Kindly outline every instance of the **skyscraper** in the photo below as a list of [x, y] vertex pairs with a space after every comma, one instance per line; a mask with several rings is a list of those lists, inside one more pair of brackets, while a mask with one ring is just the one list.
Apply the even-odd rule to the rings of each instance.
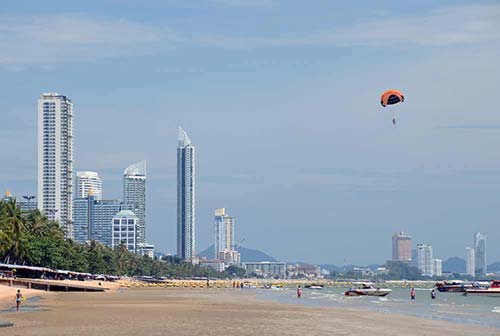
[[95, 199], [102, 199], [102, 182], [98, 175], [98, 173], [89, 171], [78, 171], [76, 177], [76, 197], [80, 198], [84, 198], [88, 196], [90, 191], [91, 191]]
[[468, 247], [466, 247], [466, 274], [471, 276], [475, 276], [475, 252], [474, 248]]
[[434, 274], [434, 263], [432, 246], [424, 244], [417, 244], [417, 265], [423, 276], [427, 276], [432, 277]]
[[137, 229], [137, 235], [136, 240], [137, 244], [146, 244], [146, 161], [143, 160], [128, 167], [124, 172], [124, 183], [123, 181], [124, 193], [123, 200], [126, 209], [133, 211], [138, 218]]
[[486, 276], [486, 235], [480, 232], [475, 233], [474, 241], [475, 261], [475, 277], [482, 277]]
[[412, 247], [411, 236], [403, 232], [399, 232], [401, 233], [394, 234], [392, 238], [392, 261], [401, 261], [408, 262], [412, 260]]
[[177, 154], [177, 253], [179, 257], [185, 260], [191, 260], [195, 255], [195, 148], [187, 134], [183, 129], [179, 127], [179, 132]]
[[234, 245], [234, 218], [228, 215], [225, 208], [215, 209], [215, 216], [214, 220], [215, 228], [215, 240], [214, 244], [215, 250], [215, 257], [217, 258], [220, 252], [231, 251]]
[[122, 208], [122, 204], [117, 200], [97, 200], [90, 191], [88, 196], [84, 198], [75, 198], [74, 203], [74, 238], [76, 242], [83, 243], [94, 240], [111, 247], [112, 245], [112, 219]]
[[226, 213], [226, 208], [215, 209], [215, 216], [214, 220], [215, 228], [214, 255], [216, 259], [223, 260], [227, 264], [240, 264], [240, 254], [235, 249], [235, 242], [234, 219], [235, 218]]
[[38, 101], [38, 206], [40, 210], [46, 213], [49, 219], [58, 221], [68, 237], [72, 237], [73, 178], [73, 105], [70, 99], [63, 95], [55, 93], [43, 93]]

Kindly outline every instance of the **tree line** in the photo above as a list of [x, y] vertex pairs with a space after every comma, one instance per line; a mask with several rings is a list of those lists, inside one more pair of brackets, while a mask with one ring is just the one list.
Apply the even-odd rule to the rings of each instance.
[[66, 237], [58, 222], [49, 220], [45, 214], [37, 210], [22, 212], [15, 198], [0, 200], [0, 259], [5, 263], [45, 267], [49, 268], [96, 274], [142, 276], [173, 277], [177, 278], [192, 277], [229, 277], [230, 273], [220, 273], [212, 269], [200, 267], [173, 257], [163, 260], [153, 259], [147, 256], [140, 256], [127, 250], [123, 244], [113, 249], [95, 241], [83, 244], [78, 243]]

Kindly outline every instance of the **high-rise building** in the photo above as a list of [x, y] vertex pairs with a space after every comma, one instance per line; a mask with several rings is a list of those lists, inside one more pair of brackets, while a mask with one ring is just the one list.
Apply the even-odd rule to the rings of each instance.
[[433, 259], [433, 275], [436, 276], [442, 276], [442, 259]]
[[49, 219], [58, 221], [68, 237], [73, 237], [72, 226], [73, 183], [73, 105], [70, 99], [63, 95], [55, 93], [43, 93], [38, 101], [38, 206], [40, 210], [46, 213]]
[[486, 235], [478, 231], [475, 235], [474, 239], [475, 261], [475, 277], [485, 277], [486, 275]]
[[96, 172], [88, 171], [79, 171], [76, 175], [76, 198], [84, 198], [88, 196], [90, 191], [92, 193], [95, 199], [102, 199], [102, 182], [100, 178]]
[[124, 192], [123, 201], [126, 209], [130, 210], [138, 217], [137, 232], [137, 236], [136, 238], [137, 244], [146, 244], [146, 161], [140, 161], [128, 167], [124, 172], [124, 183], [123, 181]]
[[399, 232], [401, 233], [394, 234], [392, 238], [392, 261], [399, 261], [408, 262], [412, 260], [412, 243], [411, 236], [403, 232]]
[[76, 198], [74, 201], [74, 238], [76, 242], [83, 243], [94, 240], [111, 247], [112, 245], [112, 220], [115, 215], [122, 210], [122, 204], [117, 200], [98, 200], [90, 192], [90, 195], [84, 198]]
[[137, 227], [139, 219], [132, 211], [128, 210], [122, 210], [115, 215], [112, 219], [112, 249], [122, 244], [126, 247], [128, 251], [135, 253], [137, 248], [136, 239]]
[[215, 216], [214, 220], [215, 228], [214, 255], [216, 259], [224, 260], [226, 265], [236, 264], [240, 264], [240, 254], [234, 250], [235, 246], [234, 229], [234, 219], [235, 218], [226, 213], [226, 208], [215, 209]]
[[468, 247], [466, 247], [466, 274], [474, 277], [475, 275], [475, 252], [474, 248]]
[[421, 272], [423, 276], [427, 276], [431, 277], [434, 275], [433, 254], [432, 246], [424, 244], [417, 244], [417, 267]]
[[233, 250], [234, 244], [234, 218], [227, 214], [225, 208], [215, 209], [215, 217], [214, 221], [215, 225], [215, 241], [214, 245], [215, 249], [215, 254], [216, 258], [220, 252]]
[[195, 148], [187, 134], [183, 129], [179, 127], [179, 133], [177, 153], [177, 253], [179, 257], [185, 260], [189, 260], [195, 257]]

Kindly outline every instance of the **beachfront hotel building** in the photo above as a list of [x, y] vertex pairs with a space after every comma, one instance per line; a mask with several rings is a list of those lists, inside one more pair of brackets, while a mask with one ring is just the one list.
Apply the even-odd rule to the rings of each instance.
[[266, 278], [279, 278], [283, 279], [286, 278], [286, 263], [282, 262], [277, 262], [264, 261], [260, 262], [246, 262], [242, 263], [248, 276], [254, 276]]
[[96, 199], [102, 199], [102, 182], [98, 174], [98, 173], [90, 171], [79, 171], [76, 175], [76, 198], [84, 198], [88, 196], [90, 191]]
[[421, 272], [423, 276], [428, 276], [430, 277], [434, 276], [434, 266], [433, 251], [432, 246], [425, 244], [417, 244], [417, 267]]
[[126, 247], [128, 251], [135, 253], [137, 248], [136, 236], [139, 219], [132, 211], [128, 210], [122, 210], [115, 215], [112, 219], [112, 226], [111, 230], [112, 234], [111, 240], [112, 242], [111, 247], [114, 248], [122, 244]]
[[486, 235], [480, 232], [477, 232], [474, 237], [475, 264], [475, 276], [478, 278], [485, 277], [486, 275]]
[[81, 198], [75, 198], [74, 203], [74, 241], [81, 243], [85, 243], [94, 240], [110, 247], [112, 246], [112, 220], [114, 216], [122, 210], [122, 204], [117, 200], [100, 200], [95, 198], [90, 191], [89, 197]]
[[177, 154], [177, 256], [184, 260], [190, 260], [195, 257], [195, 148], [187, 134], [180, 126], [179, 131]]
[[412, 259], [412, 239], [410, 235], [404, 233], [404, 232], [393, 234], [392, 239], [392, 260], [395, 261], [410, 262]]
[[73, 104], [68, 97], [55, 93], [43, 93], [38, 101], [38, 190], [37, 194], [39, 210], [45, 213], [49, 219], [58, 221], [68, 237], [73, 237], [72, 226], [73, 210], [73, 139]]
[[123, 202], [126, 209], [130, 210], [138, 217], [137, 230], [137, 244], [146, 244], [146, 166], [146, 161], [141, 161], [131, 165], [124, 171], [123, 188]]
[[475, 252], [474, 248], [468, 247], [466, 247], [466, 274], [474, 277], [475, 275]]

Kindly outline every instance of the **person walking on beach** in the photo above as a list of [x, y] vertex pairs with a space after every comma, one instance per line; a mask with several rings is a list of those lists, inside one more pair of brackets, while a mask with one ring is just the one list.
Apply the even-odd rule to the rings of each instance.
[[300, 299], [302, 294], [302, 289], [300, 285], [299, 285], [297, 289], [297, 298]]
[[18, 288], [15, 299], [16, 303], [16, 311], [19, 311], [21, 302], [23, 298], [23, 296], [20, 290]]
[[415, 300], [416, 298], [416, 293], [414, 288], [412, 288], [410, 294], [411, 300]]

